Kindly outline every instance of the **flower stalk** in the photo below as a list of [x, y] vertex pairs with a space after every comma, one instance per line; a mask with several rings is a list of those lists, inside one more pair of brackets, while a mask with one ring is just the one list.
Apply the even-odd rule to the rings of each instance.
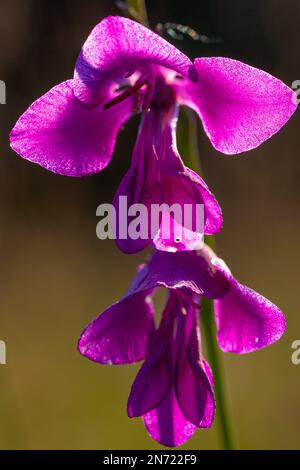
[[226, 386], [225, 382], [223, 366], [221, 360], [220, 355], [215, 337], [214, 310], [213, 301], [205, 298], [203, 298], [201, 304], [201, 324], [204, 335], [207, 352], [207, 357], [213, 371], [215, 396], [216, 400], [216, 423], [218, 427], [221, 444], [224, 450], [233, 450], [234, 446], [232, 432], [228, 410], [227, 398], [225, 391]]

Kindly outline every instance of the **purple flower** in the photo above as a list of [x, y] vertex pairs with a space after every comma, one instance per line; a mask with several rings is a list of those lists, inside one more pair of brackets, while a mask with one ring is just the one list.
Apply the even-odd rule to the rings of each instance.
[[[201, 251], [171, 253], [160, 251], [155, 252], [147, 263], [140, 268], [130, 288], [122, 299], [110, 307], [90, 324], [81, 335], [78, 345], [80, 353], [93, 361], [103, 364], [128, 364], [145, 359], [133, 385], [128, 401], [127, 411], [130, 417], [141, 416], [150, 435], [159, 442], [168, 446], [178, 446], [191, 437], [197, 428], [208, 427], [212, 424], [215, 409], [212, 374], [208, 365], [202, 357], [199, 321], [199, 300], [203, 296], [214, 300], [215, 304], [218, 342], [223, 352], [248, 353], [264, 347], [278, 340], [285, 330], [285, 321], [283, 313], [271, 302], [253, 290], [239, 283], [231, 274], [227, 266], [205, 245]], [[152, 297], [157, 287], [164, 287], [169, 291], [159, 328], [155, 327]]]
[[[184, 165], [176, 149], [176, 118], [179, 105], [188, 105], [198, 113], [207, 134], [216, 149], [227, 154], [243, 152], [256, 147], [279, 130], [292, 115], [296, 107], [292, 99], [293, 91], [277, 79], [262, 71], [228, 58], [198, 58], [193, 63], [182, 53], [158, 35], [138, 23], [122, 17], [107, 17], [96, 26], [85, 43], [77, 61], [74, 78], [56, 86], [32, 104], [20, 118], [11, 133], [11, 146], [21, 156], [55, 173], [70, 176], [81, 176], [93, 174], [102, 170], [110, 161], [118, 132], [126, 121], [136, 112], [144, 111], [131, 166], [123, 180], [117, 194], [127, 195], [132, 203], [137, 202], [148, 205], [152, 203], [204, 204], [205, 208], [204, 233], [210, 235], [220, 230], [222, 223], [221, 211], [217, 202], [201, 178]], [[182, 242], [178, 244], [174, 238], [165, 239], [160, 228], [154, 239], [154, 245], [161, 250], [191, 250], [199, 245], [199, 234], [193, 230], [191, 234], [184, 230]], [[119, 246], [125, 251], [136, 251], [149, 244], [150, 240], [119, 241]]]

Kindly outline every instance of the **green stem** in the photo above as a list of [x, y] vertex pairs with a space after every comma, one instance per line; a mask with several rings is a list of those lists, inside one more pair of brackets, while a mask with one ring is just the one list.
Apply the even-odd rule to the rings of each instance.
[[208, 358], [208, 360], [213, 370], [214, 382], [214, 387], [217, 406], [216, 419], [219, 431], [220, 440], [222, 443], [222, 447], [226, 450], [233, 450], [234, 448], [232, 435], [226, 400], [224, 372], [216, 340], [216, 334], [214, 320], [214, 310], [213, 301], [205, 298], [202, 299], [201, 314], [201, 319], [202, 325], [205, 335], [205, 340]]
[[198, 151], [198, 134], [197, 121], [196, 114], [190, 109], [186, 107], [182, 107], [180, 110], [180, 114], [178, 122], [177, 132], [179, 147], [179, 153], [183, 153], [181, 154], [184, 155], [185, 164], [190, 168], [200, 174], [202, 173], [200, 161]]

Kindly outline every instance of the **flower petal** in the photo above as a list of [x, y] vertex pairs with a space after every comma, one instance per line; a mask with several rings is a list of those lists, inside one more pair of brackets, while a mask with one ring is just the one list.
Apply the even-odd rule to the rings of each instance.
[[218, 57], [196, 59], [194, 63], [198, 73], [198, 82], [194, 84], [188, 81], [177, 86], [177, 93], [180, 101], [194, 109], [199, 115], [202, 120], [205, 131], [216, 149], [226, 154], [235, 154], [255, 148], [281, 129], [294, 112], [297, 106], [293, 100], [294, 92], [282, 82], [265, 72], [233, 59]]
[[108, 110], [101, 109], [98, 107], [90, 109], [82, 106], [73, 93], [73, 85], [71, 79], [56, 86], [32, 104], [24, 114], [19, 119], [11, 133], [10, 138], [11, 147], [24, 158], [58, 174], [77, 177], [100, 172], [109, 162], [112, 155], [117, 135], [121, 127], [131, 114], [131, 101], [128, 99]]
[[215, 408], [215, 404], [214, 395], [210, 381], [210, 377], [206, 374], [206, 364], [203, 368], [200, 358], [200, 332], [198, 318], [198, 313], [195, 308], [191, 305], [186, 304], [185, 311], [185, 315], [180, 314], [179, 319], [177, 344], [177, 357], [175, 371], [175, 387], [177, 399], [182, 412], [186, 419], [197, 427], [204, 428], [211, 427], [214, 418]]
[[186, 420], [186, 419], [182, 413], [177, 401], [174, 390], [172, 387], [157, 408], [143, 415], [143, 420], [146, 428], [150, 436], [161, 444], [170, 447], [176, 447], [180, 445], [189, 440], [198, 428]]
[[229, 282], [220, 269], [214, 262], [213, 253], [206, 245], [205, 248], [196, 252], [189, 252], [189, 251], [173, 253], [158, 251], [154, 252], [149, 261], [141, 267], [136, 276], [126, 295], [128, 295], [148, 289], [152, 289], [158, 286], [173, 289], [186, 288], [197, 294], [205, 295], [208, 298], [219, 298], [224, 296], [228, 291], [230, 286]]
[[174, 296], [170, 296], [164, 310], [159, 328], [151, 337], [145, 361], [138, 373], [136, 378], [132, 386], [127, 406], [128, 417], [140, 416], [157, 407], [162, 400], [164, 396], [172, 385], [172, 370], [173, 366], [172, 343], [172, 334], [174, 322], [173, 306], [174, 304]]
[[230, 291], [221, 299], [215, 300], [215, 313], [218, 330], [217, 337], [220, 348], [225, 352], [229, 352], [241, 354], [251, 352], [267, 346], [280, 339], [285, 329], [285, 319], [284, 315], [279, 308], [261, 295], [248, 287], [241, 284], [232, 277], [230, 281], [231, 285]]
[[127, 406], [127, 412], [129, 417], [133, 417], [140, 416], [157, 407], [167, 391], [169, 383], [169, 376], [165, 354], [165, 349], [162, 344], [158, 344], [158, 349], [153, 351], [140, 369], [132, 386]]
[[[183, 225], [177, 222], [176, 216], [170, 217], [174, 224], [174, 228], [170, 235], [168, 213], [163, 213], [162, 222], [158, 233], [154, 240], [154, 244], [156, 249], [168, 251], [193, 251], [201, 248], [203, 244], [203, 234], [211, 235], [220, 231], [222, 227], [222, 213], [219, 205], [217, 201], [202, 178], [198, 174], [183, 165], [182, 168], [178, 168], [165, 173], [161, 175], [161, 183], [164, 195], [164, 201], [170, 208], [175, 204], [179, 204], [183, 218], [185, 207], [189, 206], [192, 208], [191, 215], [191, 221], [192, 223], [190, 229], [183, 219]], [[198, 233], [195, 224], [197, 214], [201, 205], [203, 206], [203, 224]], [[181, 157], [173, 151], [175, 150], [169, 147], [169, 152], [173, 154], [174, 159]], [[165, 233], [163, 227], [168, 227]]]
[[171, 69], [185, 76], [189, 76], [189, 70], [193, 71], [192, 62], [175, 47], [149, 29], [136, 22], [126, 18], [117, 16], [104, 18], [92, 31], [85, 43], [77, 60], [75, 74], [75, 95], [86, 103], [92, 103], [98, 98], [99, 90], [105, 83], [122, 78], [130, 71], [147, 69], [151, 64], [161, 65]]
[[99, 316], [90, 324], [86, 328], [81, 335], [78, 344], [78, 349], [81, 354], [94, 361], [103, 364], [129, 364], [141, 360], [145, 357], [149, 341], [154, 329], [154, 322], [153, 318], [154, 310], [149, 291], [144, 292], [124, 298], [110, 307]]
[[170, 388], [172, 388], [174, 363], [173, 338], [174, 326], [176, 318], [177, 302], [177, 295], [173, 292], [169, 294], [168, 299], [162, 314], [162, 318], [158, 329], [151, 337], [145, 361], [137, 375], [132, 387], [128, 402], [127, 409], [129, 417], [140, 416], [155, 408], [157, 408]]
[[[222, 214], [219, 205], [203, 180], [191, 170], [185, 167], [178, 153], [176, 146], [176, 125], [177, 119], [176, 110], [160, 113], [152, 111], [143, 117], [137, 141], [134, 149], [131, 166], [121, 183], [114, 199], [118, 222], [124, 210], [120, 205], [121, 198], [127, 198], [128, 208], [134, 204], [141, 204], [147, 209], [140, 225], [144, 230], [143, 238], [133, 238], [129, 231], [127, 237], [117, 237], [117, 244], [121, 250], [130, 253], [138, 251], [144, 248], [152, 241], [157, 249], [165, 251], [179, 251], [199, 249], [203, 244], [203, 234], [212, 234], [220, 230], [222, 225]], [[190, 220], [185, 219], [187, 213]], [[117, 226], [117, 235], [120, 230]], [[134, 219], [129, 218], [129, 222]]]
[[120, 202], [122, 198], [127, 197], [127, 208], [136, 204], [143, 204], [147, 211], [146, 216], [143, 215], [143, 220], [141, 224], [142, 229], [146, 226], [145, 233], [145, 237], [134, 239], [130, 232], [130, 224], [134, 217], [128, 217], [128, 236], [124, 237], [118, 236], [116, 242], [119, 248], [126, 253], [134, 253], [143, 249], [151, 243], [151, 205], [160, 202], [159, 188], [158, 185], [160, 169], [159, 168], [159, 162], [157, 158], [153, 158], [152, 145], [152, 119], [150, 122], [147, 116], [142, 118], [142, 122], [134, 149], [130, 168], [122, 180], [113, 201], [117, 216], [116, 219], [117, 224], [116, 231], [117, 235], [120, 235], [120, 226], [119, 222], [122, 218], [125, 211]]

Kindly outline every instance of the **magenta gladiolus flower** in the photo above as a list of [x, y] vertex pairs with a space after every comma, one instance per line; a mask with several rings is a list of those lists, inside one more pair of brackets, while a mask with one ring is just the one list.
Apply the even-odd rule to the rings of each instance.
[[[264, 347], [278, 340], [284, 332], [285, 322], [283, 313], [271, 302], [251, 289], [239, 283], [231, 274], [224, 262], [219, 258], [205, 245], [201, 251], [169, 253], [161, 251], [155, 252], [147, 263], [140, 268], [130, 288], [123, 298], [109, 308], [92, 322], [84, 331], [79, 340], [78, 347], [81, 354], [94, 361], [103, 364], [128, 364], [145, 359], [132, 387], [128, 402], [127, 410], [130, 417], [141, 416], [151, 437], [166, 446], [179, 446], [193, 435], [197, 428], [208, 427], [212, 424], [215, 409], [212, 374], [208, 365], [202, 356], [199, 320], [199, 300], [203, 296], [215, 300], [218, 343], [223, 351], [238, 353], [248, 353]], [[168, 288], [168, 297], [159, 328], [155, 327], [152, 297], [157, 287]]]
[[[118, 132], [125, 122], [136, 112], [144, 112], [131, 166], [118, 191], [118, 195], [127, 195], [131, 202], [143, 203], [147, 206], [153, 203], [202, 203], [205, 207], [204, 233], [209, 235], [221, 230], [222, 216], [217, 202], [201, 178], [185, 167], [176, 150], [176, 118], [179, 105], [187, 105], [195, 110], [202, 121], [205, 131], [216, 149], [227, 154], [239, 153], [255, 148], [279, 130], [292, 115], [296, 107], [292, 99], [293, 91], [277, 79], [262, 71], [228, 58], [198, 58], [193, 63], [182, 53], [158, 35], [138, 23], [122, 17], [108, 17], [99, 23], [91, 33], [83, 47], [76, 64], [74, 79], [59, 84], [31, 105], [18, 121], [11, 134], [11, 146], [21, 156], [53, 172], [69, 176], [85, 176], [101, 171], [110, 161]], [[161, 250], [193, 250], [199, 242], [199, 233], [185, 234], [179, 245], [174, 238], [166, 241], [160, 229], [154, 239], [154, 245]], [[151, 241], [120, 241], [119, 246], [126, 251], [137, 251]]]

